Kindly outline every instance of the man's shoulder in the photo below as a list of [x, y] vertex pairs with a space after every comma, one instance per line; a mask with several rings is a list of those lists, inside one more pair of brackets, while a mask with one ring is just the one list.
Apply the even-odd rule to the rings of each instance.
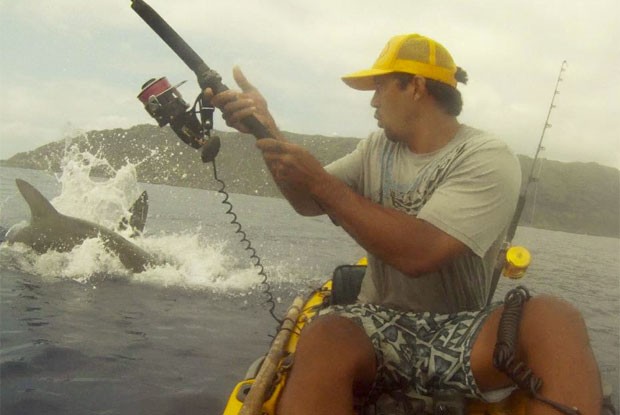
[[516, 156], [510, 146], [498, 136], [490, 132], [465, 125], [464, 124], [459, 132], [459, 140], [458, 140], [464, 151], [475, 154], [477, 153], [481, 155], [491, 152], [498, 154], [502, 154], [508, 157], [516, 159]]
[[497, 135], [488, 131], [469, 126], [463, 124], [460, 129], [458, 134], [463, 140], [475, 145], [482, 146], [509, 148], [505, 141], [503, 140]]
[[461, 129], [462, 136], [459, 144], [455, 147], [455, 151], [458, 155], [459, 162], [455, 164], [455, 168], [459, 166], [459, 171], [471, 172], [475, 170], [482, 174], [487, 174], [500, 175], [510, 182], [520, 182], [521, 178], [521, 168], [519, 160], [509, 145], [495, 134], [482, 130], [466, 126]]

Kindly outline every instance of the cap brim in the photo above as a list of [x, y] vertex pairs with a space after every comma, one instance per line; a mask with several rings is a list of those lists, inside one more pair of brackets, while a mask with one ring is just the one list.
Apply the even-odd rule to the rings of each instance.
[[375, 86], [374, 77], [379, 75], [383, 75], [394, 72], [393, 70], [373, 69], [368, 69], [359, 71], [346, 75], [341, 78], [347, 85], [354, 89], [359, 90], [374, 90]]

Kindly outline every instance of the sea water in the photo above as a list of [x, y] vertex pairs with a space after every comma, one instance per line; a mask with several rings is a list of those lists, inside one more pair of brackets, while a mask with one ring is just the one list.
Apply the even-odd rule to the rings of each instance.
[[[149, 213], [144, 234], [133, 240], [164, 263], [134, 276], [94, 238], [69, 252], [38, 255], [23, 247], [0, 245], [0, 413], [5, 414], [122, 414], [221, 413], [229, 393], [254, 359], [265, 353], [277, 324], [268, 311], [271, 297], [275, 315], [281, 315], [296, 294], [306, 294], [323, 282], [337, 265], [355, 262], [364, 253], [349, 236], [325, 218], [301, 218], [281, 199], [233, 194], [229, 197], [243, 234], [222, 202], [224, 195], [211, 191], [138, 183], [134, 166], [128, 165], [117, 171], [89, 153], [75, 153], [66, 158], [62, 173], [52, 174], [35, 170], [0, 168], [0, 226], [7, 228], [30, 219], [29, 209], [15, 186], [14, 178], [24, 179], [40, 190], [60, 212], [114, 228], [128, 212], [129, 207], [144, 189], [149, 193]], [[620, 346], [620, 240], [520, 227], [513, 242], [528, 246], [534, 258], [524, 281], [501, 280], [496, 299], [517, 284], [524, 284], [535, 294], [553, 294], [571, 301], [584, 314], [602, 375], [618, 406]], [[110, 170], [110, 179], [91, 178], [91, 169], [101, 165]]]

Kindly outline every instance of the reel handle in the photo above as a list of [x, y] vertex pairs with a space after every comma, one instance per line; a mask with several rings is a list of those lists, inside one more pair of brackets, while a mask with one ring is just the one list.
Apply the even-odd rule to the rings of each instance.
[[[215, 71], [208, 67], [200, 57], [162, 17], [151, 7], [144, 0], [131, 0], [131, 7], [160, 37], [196, 75], [199, 84], [202, 89], [211, 88], [215, 94], [228, 90], [229, 88], [221, 82], [221, 76]], [[271, 137], [272, 135], [268, 130], [254, 115], [246, 117], [243, 121], [244, 124], [257, 139]]]

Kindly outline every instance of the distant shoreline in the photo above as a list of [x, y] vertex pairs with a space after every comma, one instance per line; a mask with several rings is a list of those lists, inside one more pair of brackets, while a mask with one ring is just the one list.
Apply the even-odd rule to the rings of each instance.
[[[543, 163], [542, 176], [530, 186], [528, 197], [519, 225], [579, 234], [620, 238], [620, 170], [592, 162], [562, 162], [550, 160], [539, 160]], [[138, 178], [141, 182], [213, 190], [218, 190], [219, 184], [212, 180], [212, 167], [201, 163], [198, 152], [182, 143], [170, 129], [144, 124], [125, 129], [90, 131], [69, 141], [81, 151], [87, 151], [105, 158], [116, 170], [129, 162], [137, 164]], [[230, 132], [218, 132], [222, 142], [222, 147], [216, 159], [219, 175], [226, 183], [228, 192], [271, 197], [282, 197], [265, 168], [263, 161], [255, 147], [255, 139], [247, 135]], [[0, 166], [24, 168], [57, 172], [61, 171], [60, 163], [65, 153], [66, 140], [59, 140], [31, 151], [17, 154], [7, 160], [0, 160]], [[348, 137], [331, 137], [285, 133], [288, 139], [305, 147], [325, 165], [353, 150], [360, 139]], [[531, 168], [532, 158], [520, 155], [524, 184]], [[106, 172], [99, 172], [104, 178]]]

